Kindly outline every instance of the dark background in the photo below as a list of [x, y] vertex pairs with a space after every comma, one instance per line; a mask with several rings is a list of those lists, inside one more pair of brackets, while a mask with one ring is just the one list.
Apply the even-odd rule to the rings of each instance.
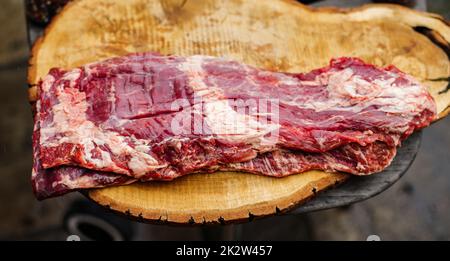
[[[213, 238], [221, 233], [227, 239], [235, 238], [253, 240], [308, 240], [365, 240], [371, 234], [377, 235], [383, 240], [450, 240], [450, 154], [450, 120], [446, 118], [423, 131], [422, 146], [413, 165], [404, 177], [381, 195], [363, 202], [347, 207], [299, 215], [278, 216], [255, 221], [247, 224], [205, 229], [200, 227], [190, 228], [140, 224], [121, 220], [123, 226], [131, 225], [134, 231], [130, 239], [167, 240], [175, 239], [180, 240]], [[33, 196], [30, 185], [32, 120], [30, 107], [27, 101], [26, 67], [29, 51], [26, 34], [24, 7], [22, 0], [2, 0], [0, 11], [0, 192], [0, 240], [21, 240], [25, 239], [40, 240], [65, 240], [71, 233], [63, 228], [63, 217], [74, 201], [85, 199], [79, 194], [75, 193], [59, 198], [38, 202]], [[417, 1], [416, 8], [429, 10], [450, 18], [450, 1], [442, 0]], [[353, 6], [365, 1], [321, 1], [318, 5], [335, 4]]]

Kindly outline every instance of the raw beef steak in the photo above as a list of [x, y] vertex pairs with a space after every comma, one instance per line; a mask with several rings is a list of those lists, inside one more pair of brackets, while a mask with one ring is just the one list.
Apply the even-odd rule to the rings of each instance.
[[390, 163], [400, 142], [417, 129], [427, 126], [436, 116], [435, 103], [425, 87], [409, 76], [392, 67], [380, 69], [354, 58], [341, 58], [332, 60], [329, 66], [304, 74], [295, 74], [266, 71], [225, 59], [205, 56], [178, 57], [147, 53], [140, 53], [91, 64], [69, 71], [54, 69], [40, 82], [33, 140], [34, 154], [33, 185], [39, 198], [60, 194], [73, 189], [129, 183], [138, 180], [169, 180], [190, 173], [221, 170], [235, 170], [274, 176], [284, 176], [312, 169], [340, 171], [361, 175], [382, 171]]

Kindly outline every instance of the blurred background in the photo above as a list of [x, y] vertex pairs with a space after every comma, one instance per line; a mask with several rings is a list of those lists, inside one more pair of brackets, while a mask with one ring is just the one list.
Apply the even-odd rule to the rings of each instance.
[[[66, 240], [69, 235], [80, 232], [97, 239], [172, 240], [194, 240], [222, 238], [227, 239], [262, 240], [365, 240], [369, 235], [376, 234], [383, 240], [450, 240], [450, 150], [450, 118], [440, 121], [423, 131], [422, 145], [415, 161], [405, 176], [386, 191], [374, 198], [346, 207], [305, 214], [277, 216], [254, 221], [246, 224], [212, 227], [176, 227], [135, 223], [98, 208], [78, 193], [73, 193], [59, 198], [38, 202], [33, 196], [30, 183], [30, 176], [32, 159], [31, 152], [32, 114], [27, 99], [26, 71], [29, 48], [27, 37], [25, 6], [23, 0], [2, 0], [0, 11], [0, 167], [0, 240]], [[397, 0], [403, 4], [408, 4], [414, 8], [438, 13], [450, 20], [450, 1], [444, 0], [413, 1]], [[93, 213], [108, 220], [114, 224], [114, 228], [103, 225], [94, 226], [98, 221], [86, 222], [76, 228], [77, 220], [81, 220], [79, 213]], [[302, 1], [317, 6], [337, 5], [342, 6], [356, 6], [369, 1]], [[33, 19], [42, 23], [47, 22], [47, 16], [34, 14]], [[103, 231], [98, 231], [98, 227], [116, 230], [108, 234]], [[58, 8], [45, 8], [47, 14], [51, 15]], [[44, 8], [48, 1], [35, 1], [43, 3]], [[61, 0], [55, 2], [64, 3], [68, 0]]]

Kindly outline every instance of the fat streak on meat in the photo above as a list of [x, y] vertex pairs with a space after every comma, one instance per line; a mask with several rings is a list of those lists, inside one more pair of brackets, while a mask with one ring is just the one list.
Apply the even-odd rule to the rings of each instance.
[[262, 70], [227, 59], [205, 56], [165, 56], [153, 53], [139, 53], [95, 63], [71, 70], [53, 69], [39, 83], [39, 98], [36, 105], [35, 126], [33, 138], [34, 162], [32, 177], [34, 190], [39, 199], [65, 193], [70, 190], [132, 183], [136, 181], [169, 180], [191, 173], [224, 170], [241, 171], [279, 177], [314, 169], [348, 172], [357, 175], [365, 175], [381, 171], [389, 165], [395, 155], [397, 146], [415, 130], [425, 127], [436, 117], [436, 108], [433, 98], [419, 82], [392, 66], [383, 69], [367, 64], [356, 58], [333, 59], [329, 66], [303, 74], [282, 73]]

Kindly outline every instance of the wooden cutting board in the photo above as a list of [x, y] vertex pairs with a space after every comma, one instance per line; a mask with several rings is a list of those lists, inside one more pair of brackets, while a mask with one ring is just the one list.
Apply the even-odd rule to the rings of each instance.
[[[450, 65], [446, 52], [449, 52], [450, 28], [441, 17], [392, 5], [371, 5], [353, 9], [311, 9], [291, 0], [77, 0], [66, 6], [47, 28], [44, 36], [37, 41], [33, 47], [29, 70], [30, 100], [36, 100], [34, 84], [53, 67], [71, 68], [95, 61], [132, 52], [156, 51], [165, 54], [187, 55], [200, 54], [228, 57], [257, 67], [286, 72], [303, 72], [326, 65], [331, 57], [356, 56], [379, 66], [393, 64], [422, 81], [429, 89], [436, 100], [441, 118], [450, 112], [450, 92], [447, 87]], [[226, 222], [273, 214], [293, 207], [321, 191], [347, 179], [349, 175], [314, 171], [279, 179], [241, 173], [226, 172], [190, 175], [171, 182], [155, 182], [92, 190], [87, 193], [91, 199], [114, 210], [145, 220], [162, 221], [177, 223], [195, 223]]]

